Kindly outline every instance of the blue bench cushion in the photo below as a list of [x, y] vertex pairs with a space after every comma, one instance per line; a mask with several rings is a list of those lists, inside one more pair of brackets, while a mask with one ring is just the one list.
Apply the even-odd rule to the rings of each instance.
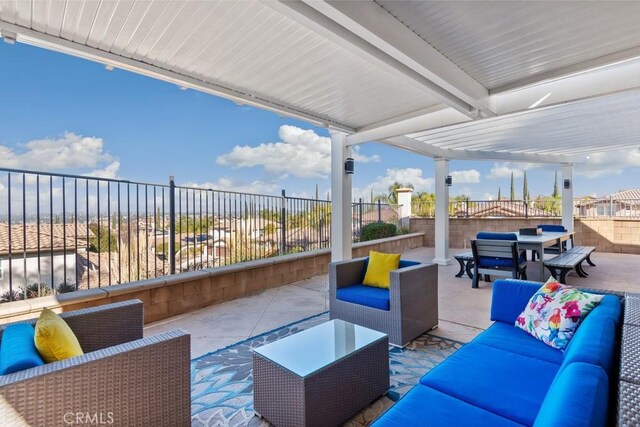
[[556, 364], [471, 342], [456, 352], [422, 378], [420, 383], [479, 407], [522, 424], [532, 425], [559, 368]]
[[38, 366], [45, 365], [35, 346], [34, 341], [35, 330], [33, 326], [29, 324], [23, 323], [10, 325], [3, 331], [0, 347], [0, 374], [4, 375], [18, 371]]
[[510, 420], [472, 405], [431, 388], [421, 385], [416, 385], [397, 403], [386, 412], [383, 417], [377, 420], [372, 426], [377, 427], [420, 426], [440, 426], [444, 427], [459, 426], [513, 427], [522, 425]]
[[370, 307], [383, 310], [390, 310], [390, 303], [389, 290], [360, 284], [356, 284], [350, 286], [339, 288], [336, 293], [336, 299], [343, 301], [353, 303]]
[[563, 364], [563, 369], [569, 364], [577, 362], [583, 362], [599, 366], [604, 369], [607, 373], [611, 373], [613, 362], [614, 351], [616, 344], [616, 332], [615, 323], [610, 318], [602, 316], [591, 316], [589, 313], [579, 326], [575, 334], [565, 349], [565, 354]]
[[608, 401], [608, 379], [606, 373], [598, 366], [581, 363], [573, 363], [561, 372], [551, 387], [536, 419], [534, 426], [539, 427], [593, 427], [606, 425]]
[[551, 347], [536, 339], [524, 331], [511, 324], [500, 322], [496, 322], [472, 341], [472, 342], [538, 359], [559, 365], [563, 362], [564, 353], [557, 349]]

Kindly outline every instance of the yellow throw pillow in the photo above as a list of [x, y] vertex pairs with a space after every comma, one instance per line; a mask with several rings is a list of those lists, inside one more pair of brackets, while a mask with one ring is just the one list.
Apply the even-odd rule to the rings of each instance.
[[370, 251], [368, 264], [363, 283], [365, 285], [389, 289], [390, 285], [390, 272], [398, 268], [401, 254], [387, 254], [374, 251]]
[[35, 326], [35, 345], [42, 358], [48, 363], [62, 360], [84, 354], [78, 341], [72, 330], [64, 320], [50, 309], [44, 308]]

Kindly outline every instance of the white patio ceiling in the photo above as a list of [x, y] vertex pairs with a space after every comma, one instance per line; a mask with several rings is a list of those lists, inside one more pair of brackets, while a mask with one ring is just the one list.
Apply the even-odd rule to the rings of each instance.
[[0, 0], [0, 31], [5, 38], [57, 50], [296, 117], [345, 131], [347, 145], [379, 139], [399, 147], [437, 157], [497, 159], [563, 163], [581, 161], [589, 153], [640, 146], [638, 116], [640, 105], [640, 45], [640, 2], [413, 2], [379, 0], [375, 2], [261, 1], [179, 1]]

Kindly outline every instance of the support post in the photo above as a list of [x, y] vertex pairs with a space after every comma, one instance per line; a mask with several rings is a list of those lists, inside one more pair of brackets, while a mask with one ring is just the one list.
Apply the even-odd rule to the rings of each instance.
[[562, 225], [570, 232], [574, 232], [573, 209], [573, 180], [572, 176], [573, 168], [573, 164], [566, 164], [562, 166], [562, 176], [563, 180], [562, 191]]
[[447, 186], [446, 179], [449, 173], [449, 159], [435, 158], [435, 196], [436, 200], [435, 217], [435, 257], [433, 262], [442, 265], [448, 265], [452, 263], [449, 251], [449, 187]]
[[281, 232], [280, 255], [285, 255], [287, 252], [287, 244], [286, 239], [287, 241], [286, 218], [287, 213], [286, 206], [287, 203], [286, 198], [286, 193], [284, 189], [282, 189], [281, 196], [281, 203], [280, 222], [281, 222], [280, 226]]
[[410, 228], [410, 218], [412, 214], [411, 198], [413, 189], [409, 188], [400, 188], [396, 190], [398, 202], [398, 212], [399, 226], [403, 228]]
[[176, 261], [175, 257], [176, 247], [175, 245], [176, 227], [175, 194], [175, 181], [174, 176], [170, 176], [169, 179], [169, 248], [169, 258], [170, 274], [176, 274]]
[[346, 160], [351, 154], [351, 147], [345, 147], [346, 135], [340, 131], [331, 130], [331, 186], [332, 190], [331, 213], [331, 258], [332, 262], [352, 259], [352, 211], [351, 207], [352, 191], [352, 182], [351, 175], [345, 173], [345, 164]]

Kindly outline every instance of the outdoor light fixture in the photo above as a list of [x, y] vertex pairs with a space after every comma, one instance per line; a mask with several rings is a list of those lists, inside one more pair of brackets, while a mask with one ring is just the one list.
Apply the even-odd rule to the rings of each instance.
[[450, 175], [449, 174], [446, 178], [445, 182], [447, 186], [452, 186], [452, 176]]
[[106, 64], [108, 65], [105, 65], [105, 70], [109, 71], [113, 71], [114, 70], [114, 66], [110, 64]]
[[16, 33], [10, 32], [5, 30], [1, 30], [0, 34], [4, 40], [7, 44], [15, 44], [17, 37]]
[[564, 189], [571, 189], [571, 180], [569, 179], [564, 179]]
[[354, 174], [354, 159], [352, 158], [347, 158], [345, 164], [345, 173], [348, 174]]

